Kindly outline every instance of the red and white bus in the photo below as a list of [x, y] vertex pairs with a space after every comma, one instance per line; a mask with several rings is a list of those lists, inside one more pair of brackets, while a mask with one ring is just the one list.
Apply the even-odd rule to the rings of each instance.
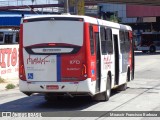
[[44, 93], [46, 100], [52, 100], [52, 98], [56, 98], [57, 96], [70, 95], [68, 96], [87, 95], [91, 96], [95, 100], [108, 100], [110, 96], [111, 90], [112, 88], [119, 87], [119, 89], [126, 89], [127, 82], [134, 78], [134, 54], [132, 40], [132, 29], [128, 26], [99, 19], [86, 16], [70, 15], [47, 15], [41, 16], [30, 17], [22, 19], [20, 30], [19, 65], [19, 74], [20, 82], [19, 80], [20, 89], [24, 94], [30, 95], [33, 93]]
[[140, 42], [137, 46], [137, 50], [141, 51], [145, 53], [149, 51], [151, 53], [153, 53], [157, 51], [155, 50], [160, 50], [160, 32], [144, 32], [142, 33], [140, 38], [141, 38]]

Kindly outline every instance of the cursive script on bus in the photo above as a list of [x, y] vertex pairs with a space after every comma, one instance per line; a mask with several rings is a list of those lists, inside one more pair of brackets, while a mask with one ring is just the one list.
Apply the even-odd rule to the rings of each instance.
[[35, 57], [37, 58], [31, 58], [30, 54], [29, 57], [27, 60], [27, 64], [45, 64], [49, 62], [50, 62], [50, 60], [46, 60], [47, 57], [49, 57], [49, 55], [43, 58]]

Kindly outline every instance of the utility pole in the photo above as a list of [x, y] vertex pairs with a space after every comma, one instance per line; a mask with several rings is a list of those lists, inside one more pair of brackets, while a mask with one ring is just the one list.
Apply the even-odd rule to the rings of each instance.
[[68, 0], [66, 0], [67, 4], [66, 2], [67, 9], [67, 13], [69, 13], [69, 5]]
[[65, 1], [64, 5], [65, 3], [64, 8], [64, 13], [69, 13], [69, 5], [68, 0], [65, 0]]

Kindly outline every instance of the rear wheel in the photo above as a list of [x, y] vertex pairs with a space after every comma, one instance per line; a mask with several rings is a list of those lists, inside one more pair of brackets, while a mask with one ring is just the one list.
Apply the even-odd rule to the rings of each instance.
[[111, 93], [111, 79], [109, 75], [107, 77], [106, 90], [105, 92], [97, 94], [98, 95], [93, 96], [93, 98], [92, 99], [96, 101], [108, 101], [110, 97]]
[[119, 91], [125, 91], [127, 88], [127, 83], [121, 85], [116, 89]]
[[126, 79], [126, 83], [123, 84], [118, 87], [117, 90], [122, 91], [126, 90], [127, 88], [127, 82], [131, 81], [130, 80], [130, 69], [128, 68], [127, 76]]
[[131, 80], [134, 80], [134, 68], [131, 73]]
[[105, 94], [105, 101], [108, 101], [110, 97], [111, 93], [111, 79], [109, 75], [108, 74], [107, 79], [106, 90], [104, 94]]

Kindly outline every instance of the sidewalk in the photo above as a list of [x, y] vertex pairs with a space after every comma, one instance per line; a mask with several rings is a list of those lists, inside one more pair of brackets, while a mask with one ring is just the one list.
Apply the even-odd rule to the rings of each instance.
[[11, 81], [5, 81], [5, 83], [0, 83], [0, 91], [10, 90], [12, 89], [6, 89], [5, 87], [9, 84], [14, 84], [16, 87], [14, 89], [18, 87], [19, 84], [17, 83], [20, 81], [16, 80], [11, 80], [13, 81], [9, 80]]

